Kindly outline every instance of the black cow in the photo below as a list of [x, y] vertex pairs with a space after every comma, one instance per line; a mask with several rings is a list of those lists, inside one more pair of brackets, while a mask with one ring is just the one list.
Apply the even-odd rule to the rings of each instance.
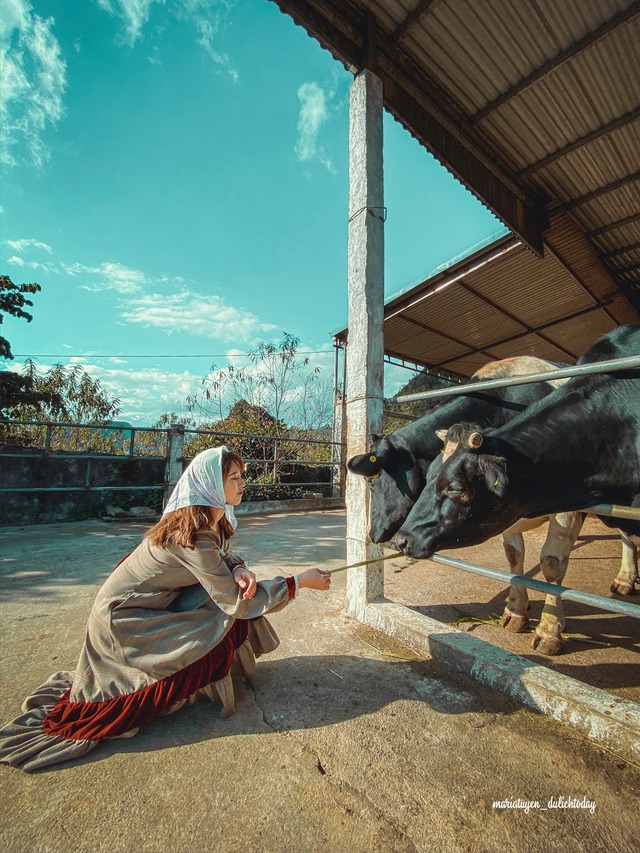
[[[388, 436], [372, 436], [370, 450], [349, 460], [348, 467], [351, 472], [366, 477], [370, 485], [370, 519], [369, 535], [373, 542], [386, 542], [397, 532], [418, 499], [424, 487], [429, 466], [438, 455], [441, 447], [437, 428], [454, 422], [460, 418], [472, 418], [485, 426], [496, 426], [506, 423], [525, 409], [527, 405], [541, 399], [566, 380], [554, 381], [493, 390], [489, 393], [473, 392], [435, 402], [430, 411], [413, 424], [401, 428]], [[546, 516], [517, 523], [503, 533], [503, 544], [511, 572], [524, 575], [525, 550], [523, 533], [549, 521], [548, 534], [540, 556], [541, 569], [546, 576], [553, 577], [560, 567], [566, 567], [570, 552], [582, 525], [583, 517], [580, 513], [569, 513], [558, 517]], [[489, 363], [473, 375], [472, 382], [554, 370], [557, 365], [534, 357], [515, 357]], [[526, 588], [512, 583], [501, 619], [501, 626], [512, 632], [526, 631], [529, 626], [529, 601]], [[621, 591], [632, 590], [636, 574], [635, 552], [625, 547], [622, 567], [616, 581]], [[539, 651], [551, 654], [558, 653], [558, 646], [541, 638]]]
[[[397, 535], [397, 545], [409, 556], [427, 558], [438, 550], [478, 544], [497, 534], [522, 517], [570, 511], [600, 503], [640, 506], [640, 369], [573, 378], [507, 424], [489, 431], [465, 423], [449, 428], [445, 438], [445, 451], [431, 466], [426, 487]], [[580, 360], [581, 364], [640, 354], [640, 326], [624, 326], [602, 337]], [[640, 543], [640, 522], [603, 517], [604, 524], [617, 527], [630, 538], [633, 547]]]
[[[425, 485], [427, 471], [432, 461], [440, 454], [441, 445], [435, 431], [459, 421], [472, 420], [484, 427], [499, 426], [508, 422], [532, 403], [548, 395], [560, 383], [554, 382], [541, 382], [534, 385], [524, 385], [498, 389], [488, 392], [470, 392], [454, 397], [438, 399], [433, 407], [417, 421], [401, 428], [387, 436], [372, 435], [369, 451], [352, 457], [347, 464], [349, 472], [368, 478], [371, 488], [369, 537], [376, 543], [389, 541], [399, 529], [413, 507]], [[476, 372], [470, 381], [480, 381], [554, 370], [557, 365], [541, 359], [524, 356], [491, 362]]]

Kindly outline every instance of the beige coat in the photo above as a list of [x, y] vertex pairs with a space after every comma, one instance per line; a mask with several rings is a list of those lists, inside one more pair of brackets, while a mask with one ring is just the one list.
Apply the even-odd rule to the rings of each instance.
[[[220, 643], [237, 619], [251, 619], [248, 640], [236, 651], [235, 660], [248, 675], [254, 674], [256, 656], [276, 648], [279, 640], [264, 615], [281, 609], [290, 601], [289, 586], [284, 577], [258, 582], [255, 598], [244, 600], [228, 566], [233, 561], [215, 530], [199, 532], [193, 549], [173, 545], [161, 549], [146, 539], [117, 566], [97, 594], [88, 621], [85, 640], [75, 673], [57, 672], [23, 703], [23, 714], [0, 731], [0, 761], [31, 770], [79, 756], [96, 746], [99, 741], [69, 740], [48, 735], [42, 729], [42, 720], [70, 687], [70, 702], [102, 702], [147, 687], [180, 671], [204, 656]], [[210, 698], [221, 697], [225, 715], [233, 712], [233, 691], [231, 679], [228, 675], [204, 691]], [[202, 594], [186, 596], [194, 601], [187, 610], [174, 610], [185, 599], [184, 590], [190, 587]], [[171, 706], [162, 712], [169, 713], [178, 709]]]

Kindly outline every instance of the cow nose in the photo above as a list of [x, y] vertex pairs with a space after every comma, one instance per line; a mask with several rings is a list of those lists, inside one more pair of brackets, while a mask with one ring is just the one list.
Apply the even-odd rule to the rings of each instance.
[[408, 539], [405, 535], [399, 534], [396, 538], [396, 544], [399, 550], [404, 552], [408, 544]]

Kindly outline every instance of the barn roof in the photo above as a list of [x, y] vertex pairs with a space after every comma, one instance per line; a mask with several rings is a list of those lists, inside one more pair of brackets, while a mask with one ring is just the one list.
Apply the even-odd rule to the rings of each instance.
[[[385, 320], [385, 348], [389, 351], [417, 341], [400, 331], [407, 323], [424, 322], [437, 331], [419, 351], [420, 359], [464, 367], [488, 353], [510, 355], [524, 351], [563, 360], [580, 349], [579, 343], [623, 322], [640, 321], [640, 45], [640, 2], [623, 0], [383, 0], [274, 0], [277, 4], [355, 74], [368, 67], [382, 79], [385, 107], [513, 232], [513, 240], [520, 240], [493, 269], [491, 281], [478, 272], [420, 304], [403, 321], [401, 313]], [[431, 278], [418, 287], [429, 288], [436, 282]]]

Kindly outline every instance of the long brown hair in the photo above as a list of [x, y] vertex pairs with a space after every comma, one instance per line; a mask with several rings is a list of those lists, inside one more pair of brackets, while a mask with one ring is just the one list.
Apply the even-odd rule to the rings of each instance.
[[[194, 548], [196, 535], [200, 530], [215, 527], [211, 507], [199, 505], [191, 505], [170, 512], [145, 533], [145, 538], [149, 538], [152, 544], [161, 547], [165, 547], [170, 544], [175, 544], [184, 547]], [[244, 462], [238, 454], [232, 451], [225, 450], [222, 454], [222, 476], [224, 481], [233, 464], [237, 464], [243, 474], [245, 470]], [[224, 516], [217, 522], [223, 539], [229, 540], [234, 532], [229, 520]]]

